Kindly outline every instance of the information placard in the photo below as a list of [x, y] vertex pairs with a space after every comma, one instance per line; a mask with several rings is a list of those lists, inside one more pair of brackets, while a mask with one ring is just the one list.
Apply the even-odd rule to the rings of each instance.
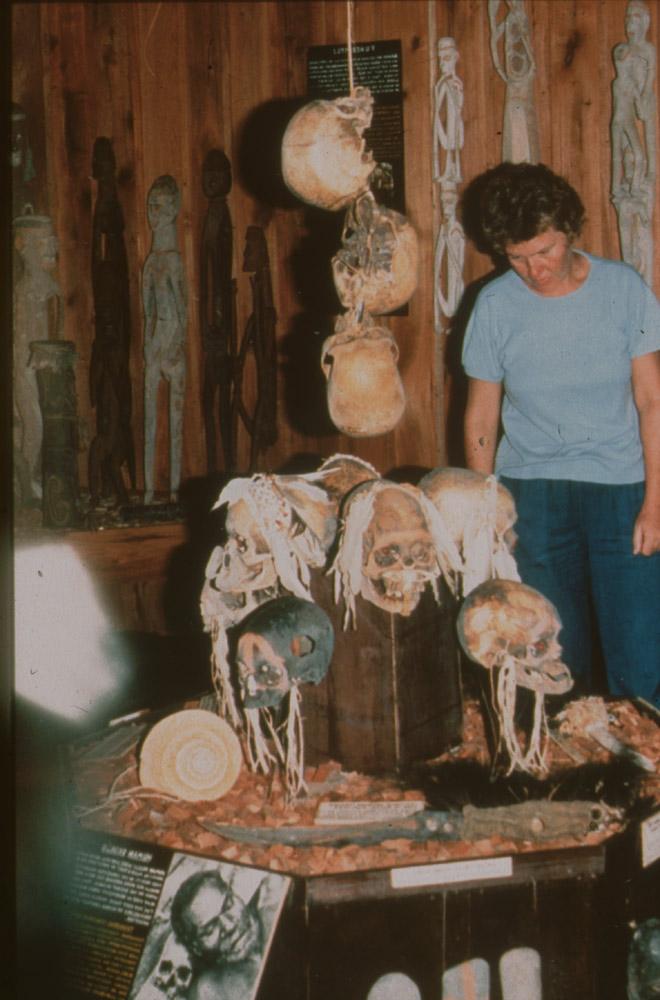
[[77, 838], [71, 877], [65, 901], [65, 984], [67, 1000], [166, 1000], [174, 996], [186, 996], [192, 988], [209, 997], [254, 1000], [291, 879], [275, 873], [178, 852], [159, 846], [83, 830]]

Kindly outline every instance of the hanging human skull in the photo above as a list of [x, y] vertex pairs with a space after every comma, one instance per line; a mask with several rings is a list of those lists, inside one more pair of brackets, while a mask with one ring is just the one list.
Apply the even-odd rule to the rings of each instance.
[[347, 210], [342, 236], [342, 246], [332, 261], [334, 283], [341, 303], [347, 308], [362, 308], [374, 315], [390, 312], [405, 304], [416, 290], [418, 276], [418, 239], [414, 228], [402, 214], [377, 204], [372, 193], [368, 192], [358, 198]]
[[165, 943], [157, 966], [153, 975], [153, 986], [161, 991], [161, 995], [169, 1000], [185, 1000], [192, 980], [192, 968], [187, 949], [177, 939], [174, 934], [170, 934]]
[[440, 514], [463, 558], [462, 593], [466, 595], [479, 584], [492, 577], [520, 580], [513, 553], [516, 537], [513, 526], [518, 518], [512, 494], [493, 477], [475, 471], [450, 467], [433, 469], [419, 481], [418, 486], [430, 499]]
[[335, 211], [344, 207], [368, 188], [369, 179], [376, 165], [372, 155], [365, 147], [364, 133], [371, 123], [374, 100], [368, 88], [356, 88], [353, 95], [332, 100], [315, 100], [301, 108], [291, 119], [284, 134], [282, 146], [282, 168], [283, 178], [288, 188], [303, 201], [318, 207]]
[[347, 606], [347, 619], [354, 616], [354, 595], [358, 594], [386, 612], [408, 616], [414, 611], [427, 584], [431, 584], [437, 598], [437, 579], [440, 574], [448, 575], [459, 563], [459, 556], [447, 535], [434, 508], [421, 491], [408, 484], [397, 484], [383, 479], [358, 485], [346, 498], [341, 538], [333, 568], [335, 575], [335, 592], [341, 587]]
[[571, 689], [573, 682], [569, 669], [560, 659], [562, 650], [558, 640], [561, 624], [556, 607], [537, 590], [521, 582], [501, 579], [486, 581], [474, 589], [463, 602], [457, 623], [458, 636], [466, 655], [489, 670], [510, 663], [514, 668], [516, 685], [548, 694], [563, 694]]
[[334, 644], [334, 632], [327, 614], [313, 602], [290, 596], [285, 596], [267, 602], [245, 618], [239, 627], [236, 654], [242, 701], [247, 709], [276, 706], [295, 683], [318, 683], [325, 677], [332, 656]]
[[402, 417], [406, 402], [405, 393], [397, 366], [398, 348], [393, 336], [386, 328], [375, 326], [368, 315], [359, 323], [354, 314], [350, 312], [336, 319], [335, 333], [323, 343], [321, 364], [327, 383], [327, 400], [330, 417], [338, 430], [352, 437], [370, 437], [384, 434], [393, 429]]
[[362, 483], [380, 478], [380, 473], [368, 462], [353, 455], [337, 454], [325, 460], [319, 467], [315, 475], [314, 481], [320, 484], [326, 492], [333, 503], [338, 517], [343, 500], [353, 488]]

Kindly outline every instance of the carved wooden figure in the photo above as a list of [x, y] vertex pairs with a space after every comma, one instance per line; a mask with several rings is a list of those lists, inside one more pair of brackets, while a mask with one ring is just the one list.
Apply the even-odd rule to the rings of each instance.
[[20, 500], [28, 502], [42, 496], [40, 459], [42, 439], [42, 420], [35, 372], [30, 363], [32, 341], [55, 339], [60, 335], [62, 323], [61, 294], [59, 285], [53, 274], [57, 260], [58, 243], [49, 217], [27, 214], [14, 219], [14, 244], [22, 264], [21, 273], [13, 287], [13, 317], [14, 339], [13, 349], [14, 375], [15, 445], [16, 465], [24, 470]]
[[655, 92], [656, 50], [646, 38], [650, 23], [649, 9], [642, 0], [630, 0], [626, 9], [625, 26], [627, 41], [616, 44], [613, 54], [616, 76], [612, 85], [613, 109], [611, 124], [612, 163], [611, 194], [618, 216], [621, 251], [623, 259], [634, 266], [651, 285], [653, 277], [653, 247], [652, 220], [654, 201], [656, 168], [655, 157], [657, 105]]
[[202, 396], [202, 407], [206, 441], [208, 472], [214, 472], [218, 469], [217, 446], [217, 430], [221, 440], [225, 471], [234, 470], [236, 458], [236, 444], [232, 421], [233, 374], [236, 361], [236, 324], [235, 305], [236, 284], [232, 276], [233, 235], [231, 217], [226, 200], [232, 185], [231, 165], [223, 151], [214, 148], [207, 153], [203, 167], [202, 181], [204, 193], [208, 199], [208, 209], [203, 225], [200, 270], [200, 310], [204, 366]]
[[78, 520], [78, 429], [74, 366], [76, 358], [75, 346], [72, 341], [32, 341], [30, 364], [36, 373], [43, 424], [42, 463], [43, 507], [43, 522], [45, 527], [66, 528], [75, 526]]
[[[456, 66], [459, 56], [454, 39], [450, 37], [439, 38], [437, 49], [440, 76], [434, 88], [433, 163], [433, 171], [434, 181], [458, 183], [462, 180], [460, 154], [464, 140], [464, 129], [462, 115], [464, 95], [462, 82], [456, 73]], [[444, 165], [442, 161], [441, 150], [444, 150]]]
[[[270, 269], [267, 245], [262, 228], [257, 226], [247, 226], [243, 270], [254, 275], [250, 280], [252, 289], [253, 309], [248, 319], [241, 343], [236, 369], [234, 400], [234, 420], [240, 417], [250, 436], [250, 449], [249, 470], [255, 470], [257, 455], [266, 447], [277, 440], [276, 415], [277, 394], [276, 373], [276, 314], [273, 303]], [[246, 360], [249, 353], [253, 355], [256, 368], [256, 399], [252, 414], [249, 413], [243, 398], [243, 379]]]
[[[531, 42], [529, 25], [522, 0], [504, 0], [507, 9], [503, 17], [499, 18], [503, 0], [488, 0], [488, 13], [491, 33], [490, 38], [491, 53], [496, 70], [506, 84], [502, 155], [504, 161], [537, 163], [540, 158], [540, 151], [537, 120], [534, 98], [534, 80], [536, 68]], [[503, 59], [500, 54], [500, 41], [503, 48]]]
[[90, 447], [89, 464], [89, 486], [92, 504], [102, 499], [126, 502], [127, 494], [121, 468], [126, 465], [132, 486], [136, 485], [135, 457], [131, 421], [132, 404], [130, 374], [130, 311], [128, 265], [124, 237], [124, 220], [117, 194], [115, 173], [116, 165], [111, 142], [107, 137], [98, 137], [93, 145], [92, 174], [98, 185], [92, 225], [92, 281], [95, 337], [92, 347], [89, 377], [90, 399], [96, 410], [96, 434]]
[[152, 246], [143, 268], [142, 296], [144, 313], [145, 402], [145, 503], [152, 502], [154, 494], [154, 467], [157, 424], [157, 393], [161, 380], [166, 380], [169, 388], [169, 416], [170, 498], [175, 500], [180, 483], [181, 467], [183, 409], [186, 374], [186, 357], [187, 295], [182, 259], [177, 247], [176, 220], [180, 205], [180, 192], [175, 179], [168, 174], [154, 180], [148, 195], [147, 206], [148, 221], [153, 233]]

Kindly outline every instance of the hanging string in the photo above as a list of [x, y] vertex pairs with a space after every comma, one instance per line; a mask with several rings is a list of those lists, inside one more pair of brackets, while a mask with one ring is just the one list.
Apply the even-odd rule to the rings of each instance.
[[352, 97], [354, 91], [353, 60], [352, 52], [353, 40], [353, 0], [347, 0], [347, 46], [348, 64], [349, 86], [349, 91]]

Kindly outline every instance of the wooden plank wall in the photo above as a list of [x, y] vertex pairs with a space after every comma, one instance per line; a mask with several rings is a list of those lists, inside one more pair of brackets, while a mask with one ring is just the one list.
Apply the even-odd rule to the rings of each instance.
[[[312, 462], [340, 450], [371, 460], [381, 472], [460, 461], [457, 442], [462, 398], [460, 380], [452, 376], [457, 338], [436, 346], [433, 331], [433, 243], [438, 220], [438, 193], [431, 176], [432, 90], [437, 77], [436, 40], [453, 35], [460, 53], [458, 70], [465, 87], [463, 173], [467, 180], [500, 160], [504, 87], [491, 62], [486, 0], [355, 0], [354, 41], [402, 40], [407, 212], [420, 234], [421, 278], [407, 315], [387, 319], [402, 353], [399, 364], [408, 397], [407, 413], [392, 433], [375, 439], [349, 439], [333, 431], [325, 412], [325, 387], [317, 364], [323, 335], [331, 331], [332, 317], [315, 305], [309, 272], [330, 269], [314, 226], [319, 218], [282, 192], [277, 179], [278, 144], [285, 121], [305, 91], [307, 46], [346, 42], [347, 14], [345, 0], [282, 0], [278, 2], [13, 3], [13, 98], [28, 111], [28, 131], [37, 170], [35, 209], [52, 215], [60, 242], [59, 275], [65, 306], [65, 336], [76, 343], [79, 410], [90, 440], [96, 427], [86, 386], [94, 327], [90, 280], [90, 238], [95, 186], [90, 177], [94, 138], [110, 136], [115, 151], [131, 273], [133, 406], [137, 454], [142, 455], [142, 322], [139, 289], [141, 268], [151, 243], [145, 208], [147, 191], [158, 174], [173, 173], [183, 193], [178, 232], [190, 295], [183, 479], [207, 474], [200, 404], [201, 354], [198, 308], [200, 234], [207, 203], [201, 188], [201, 168], [208, 148], [223, 147], [233, 165], [234, 182], [229, 201], [234, 227], [234, 272], [238, 287], [238, 329], [241, 334], [251, 307], [249, 277], [241, 268], [247, 225], [263, 225], [269, 249], [278, 322], [278, 440], [260, 459], [260, 470], [277, 470], [297, 457]], [[525, 0], [538, 68], [536, 91], [542, 159], [569, 178], [583, 195], [589, 214], [582, 244], [597, 254], [619, 256], [615, 214], [609, 201], [612, 47], [624, 38], [625, 0]], [[489, 271], [490, 261], [468, 247], [464, 274], [468, 282]], [[652, 19], [649, 40], [658, 47], [660, 0], [648, 0]], [[160, 447], [158, 486], [164, 486], [166, 451]], [[242, 467], [247, 468], [247, 440], [239, 444]], [[660, 246], [660, 208], [656, 208], [656, 246]], [[81, 483], [86, 483], [86, 455], [81, 453]], [[660, 262], [656, 259], [656, 289], [660, 287]]]

